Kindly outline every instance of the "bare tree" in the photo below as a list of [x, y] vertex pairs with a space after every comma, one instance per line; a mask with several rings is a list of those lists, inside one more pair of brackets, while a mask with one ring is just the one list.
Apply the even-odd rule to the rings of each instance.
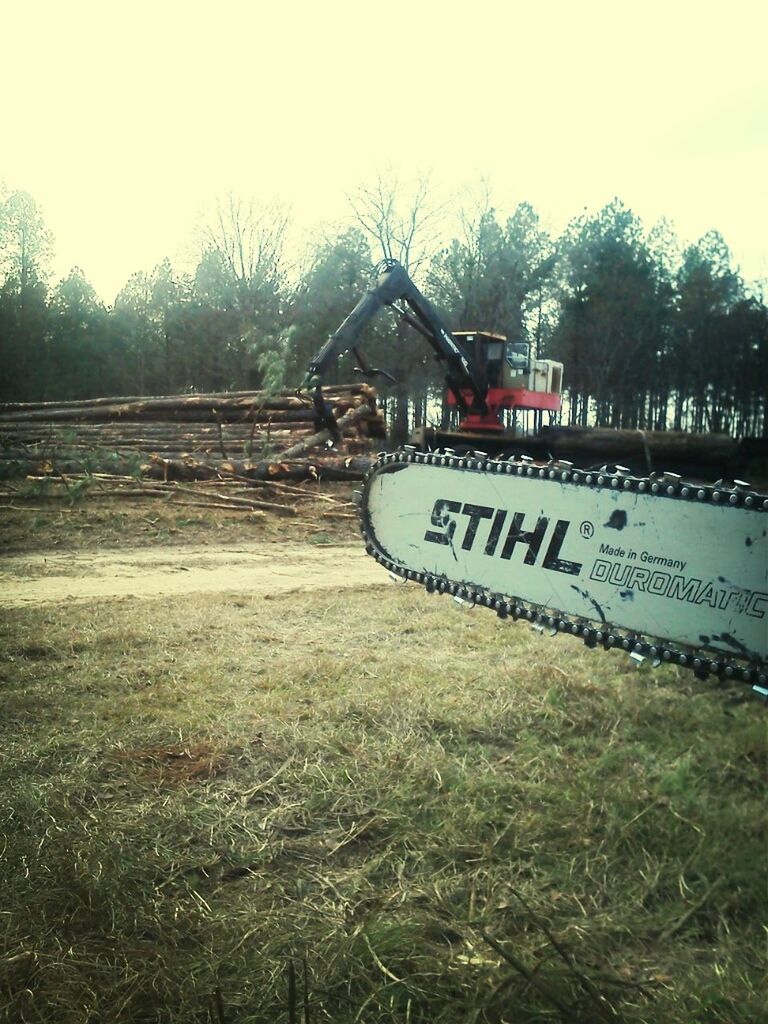
[[198, 287], [205, 291], [206, 300], [222, 311], [236, 311], [237, 327], [227, 346], [229, 364], [237, 367], [237, 379], [263, 383], [263, 365], [270, 360], [281, 330], [287, 276], [286, 259], [286, 237], [290, 220], [289, 210], [281, 203], [261, 203], [252, 198], [246, 200], [231, 193], [217, 201], [215, 213], [200, 229], [201, 256], [196, 279]]
[[380, 174], [373, 186], [360, 188], [348, 198], [357, 223], [379, 248], [384, 258], [395, 259], [403, 265], [409, 274], [415, 275], [437, 248], [445, 205], [435, 200], [435, 190], [428, 175], [419, 177], [414, 184], [402, 188], [396, 174]]
[[[359, 188], [349, 199], [356, 222], [370, 238], [384, 259], [396, 259], [412, 277], [432, 258], [438, 248], [444, 204], [437, 202], [429, 176], [421, 176], [410, 186], [401, 187], [396, 174], [380, 174], [372, 186]], [[381, 365], [398, 366], [397, 382], [394, 388], [391, 433], [394, 441], [403, 442], [409, 434], [411, 402], [413, 407], [413, 422], [417, 425], [424, 421], [428, 378], [424, 374], [425, 359], [422, 346], [409, 335], [403, 321], [398, 321], [393, 331], [382, 338], [388, 351], [381, 354]]]
[[289, 212], [285, 206], [276, 202], [264, 204], [230, 194], [217, 201], [215, 213], [201, 228], [201, 255], [213, 253], [217, 256], [226, 275], [236, 285], [241, 299], [269, 287], [275, 290], [281, 285], [284, 273], [286, 235], [290, 219]]

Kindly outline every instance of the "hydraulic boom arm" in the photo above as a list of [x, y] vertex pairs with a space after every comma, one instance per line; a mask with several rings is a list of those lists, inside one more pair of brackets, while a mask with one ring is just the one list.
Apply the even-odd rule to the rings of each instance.
[[383, 306], [394, 307], [403, 320], [425, 337], [431, 346], [438, 360], [448, 364], [447, 383], [461, 409], [468, 410], [461, 390], [472, 392], [472, 411], [484, 413], [488, 412], [486, 401], [487, 388], [483, 383], [475, 367], [471, 356], [457, 339], [449, 332], [432, 306], [416, 287], [403, 267], [395, 260], [387, 259], [378, 264], [376, 285], [364, 296], [310, 362], [303, 387], [316, 387], [333, 358], [351, 349], [356, 355], [364, 373], [372, 375], [383, 371], [369, 370], [357, 349], [359, 339], [367, 325]]

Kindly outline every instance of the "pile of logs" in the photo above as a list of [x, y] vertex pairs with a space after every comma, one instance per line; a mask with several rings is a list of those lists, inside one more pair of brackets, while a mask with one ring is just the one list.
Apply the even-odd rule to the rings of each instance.
[[378, 408], [375, 390], [366, 384], [330, 386], [323, 394], [337, 421], [340, 437], [336, 438], [317, 421], [310, 397], [287, 390], [275, 393], [253, 391], [153, 397], [98, 398], [76, 402], [0, 404], [0, 476], [52, 473], [106, 472], [137, 475], [165, 481], [213, 480], [225, 477], [249, 480], [361, 479], [371, 462], [371, 453], [385, 435], [384, 417]]

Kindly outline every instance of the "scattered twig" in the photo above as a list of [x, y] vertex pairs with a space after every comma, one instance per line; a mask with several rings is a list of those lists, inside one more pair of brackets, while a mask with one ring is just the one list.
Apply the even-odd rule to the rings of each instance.
[[[294, 515], [298, 512], [293, 506], [281, 505], [277, 503], [217, 494], [215, 499], [226, 507], [235, 507], [270, 510], [285, 515]], [[174, 492], [193, 495], [199, 498], [202, 494], [193, 488], [172, 483], [171, 487]]]
[[222, 992], [221, 988], [218, 984], [214, 990], [212, 1001], [215, 1011], [218, 1024], [226, 1024]]
[[724, 879], [722, 875], [718, 875], [698, 900], [687, 909], [676, 921], [671, 924], [661, 933], [660, 937], [661, 941], [666, 941], [682, 928], [690, 919], [695, 914], [704, 906], [718, 886], [722, 883]]
[[221, 416], [214, 410], [218, 432], [219, 445], [222, 456], [225, 460], [229, 457], [225, 448], [223, 434]]
[[265, 519], [266, 513], [254, 508], [233, 506], [222, 503], [203, 500], [196, 501], [184, 498], [176, 500], [174, 499], [171, 504], [175, 507], [192, 507], [210, 509], [218, 509], [235, 512], [249, 513], [256, 518]]
[[115, 488], [101, 488], [99, 491], [99, 497], [141, 498], [146, 497], [169, 497], [168, 492], [157, 486], [144, 486], [140, 484], [132, 487], [128, 486]]
[[522, 895], [514, 887], [511, 892], [523, 906], [532, 919], [545, 935], [552, 946], [566, 965], [569, 971], [576, 979], [579, 984], [599, 1008], [601, 1015], [608, 1011], [616, 1018], [616, 1012], [606, 999], [599, 991], [591, 979], [578, 968], [573, 957], [569, 951], [554, 934], [543, 919], [536, 913]]
[[480, 928], [479, 933], [482, 939], [523, 977], [546, 999], [557, 1008], [566, 1020], [571, 1021], [575, 1024], [580, 1024], [579, 1019], [569, 1007], [549, 991], [546, 986], [536, 977], [534, 972], [510, 953], [484, 930]]
[[54, 462], [53, 467], [53, 471], [60, 479], [64, 485], [69, 496], [71, 497], [71, 491], [70, 484], [66, 475], [58, 469]]
[[376, 965], [383, 974], [389, 979], [398, 984], [403, 984], [402, 979], [399, 978], [385, 966], [376, 953], [371, 944], [366, 934], [363, 932], [362, 937]]
[[297, 995], [295, 969], [293, 959], [289, 957], [287, 968], [288, 996], [287, 1000], [288, 1018], [289, 1024], [299, 1024], [297, 1013]]
[[256, 420], [254, 419], [251, 426], [251, 429], [247, 444], [245, 447], [247, 456], [249, 459], [252, 458], [253, 444], [253, 440], [256, 427]]
[[305, 956], [303, 959], [304, 1002], [304, 1020], [303, 1024], [310, 1024], [310, 1012], [309, 989], [308, 964]]

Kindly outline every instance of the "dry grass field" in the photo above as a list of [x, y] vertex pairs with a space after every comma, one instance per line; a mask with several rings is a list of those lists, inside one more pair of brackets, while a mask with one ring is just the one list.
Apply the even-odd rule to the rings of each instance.
[[[700, 682], [676, 668], [634, 669], [624, 655], [589, 652], [574, 640], [549, 637], [389, 579], [372, 561], [370, 579], [349, 569], [358, 554], [354, 521], [323, 517], [320, 502], [290, 519], [89, 498], [70, 508], [43, 498], [0, 513], [2, 744], [0, 758], [1, 872], [0, 1019], [39, 1024], [324, 1022], [482, 1024], [764, 1022], [766, 710], [747, 693]], [[15, 601], [26, 575], [98, 574], [98, 564], [126, 548], [143, 549], [189, 584], [153, 594], [56, 593]], [[202, 548], [240, 550], [244, 559], [304, 562], [314, 588], [263, 580], [247, 590], [236, 575], [203, 590], [206, 563], [184, 564]], [[136, 587], [149, 563], [137, 559]]]

